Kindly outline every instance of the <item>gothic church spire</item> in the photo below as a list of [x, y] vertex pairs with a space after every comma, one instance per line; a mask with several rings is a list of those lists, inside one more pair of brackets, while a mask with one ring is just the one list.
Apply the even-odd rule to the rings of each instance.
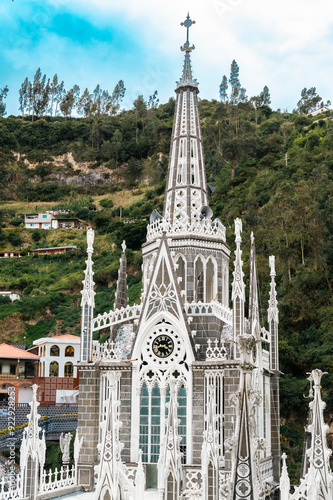
[[169, 161], [168, 174], [163, 216], [171, 225], [201, 223], [201, 208], [208, 205], [207, 190], [201, 132], [199, 117], [197, 96], [199, 91], [197, 81], [193, 78], [190, 57], [190, 53], [195, 47], [189, 43], [189, 28], [195, 23], [188, 15], [185, 21], [181, 24], [187, 28], [187, 39], [181, 49], [185, 54], [182, 76], [177, 83], [176, 93], [177, 95]]

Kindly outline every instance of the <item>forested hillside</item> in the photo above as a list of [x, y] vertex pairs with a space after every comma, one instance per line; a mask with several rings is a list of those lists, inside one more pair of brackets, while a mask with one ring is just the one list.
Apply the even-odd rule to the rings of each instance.
[[[47, 117], [31, 121], [31, 116], [0, 118], [0, 208], [1, 212], [0, 249], [25, 248], [21, 259], [0, 259], [0, 290], [20, 290], [23, 300], [11, 304], [0, 298], [0, 333], [2, 341], [25, 340], [30, 345], [33, 339], [55, 332], [80, 332], [80, 316], [79, 299], [85, 259], [85, 236], [81, 230], [24, 230], [21, 213], [27, 212], [66, 209], [73, 215], [90, 222], [96, 230], [95, 276], [97, 313], [109, 308], [115, 290], [121, 243], [124, 238], [128, 246], [129, 292], [132, 303], [140, 296], [140, 249], [149, 215], [155, 207], [161, 212], [175, 101], [156, 107], [150, 107], [139, 97], [132, 109], [113, 116], [78, 118]], [[199, 103], [208, 183], [215, 188], [210, 202], [215, 214], [226, 225], [228, 242], [234, 251], [233, 221], [237, 216], [243, 219], [243, 244], [244, 270], [248, 281], [250, 231], [255, 232], [262, 321], [265, 322], [269, 287], [268, 256], [275, 254], [280, 315], [280, 367], [284, 375], [281, 380], [282, 443], [298, 463], [304, 423], [308, 402], [303, 396], [307, 391], [306, 373], [317, 367], [329, 373], [323, 378], [324, 394], [328, 412], [333, 412], [333, 312], [332, 291], [333, 269], [333, 115], [327, 112], [315, 117], [273, 110], [268, 106], [246, 102], [236, 104], [204, 100]], [[25, 255], [31, 248], [61, 245], [77, 245], [72, 254], [38, 257]]]

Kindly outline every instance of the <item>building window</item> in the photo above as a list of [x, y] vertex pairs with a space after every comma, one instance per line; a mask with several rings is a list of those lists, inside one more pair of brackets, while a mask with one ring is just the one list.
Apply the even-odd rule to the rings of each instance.
[[58, 377], [59, 375], [59, 366], [58, 362], [54, 361], [50, 363], [49, 370], [49, 376], [52, 377]]
[[14, 364], [10, 364], [10, 375], [15, 376], [16, 374], [16, 366], [18, 365]]
[[210, 302], [213, 300], [217, 300], [217, 284], [216, 267], [213, 261], [210, 257], [207, 262], [206, 269], [206, 298], [205, 302]]
[[74, 357], [74, 348], [71, 346], [67, 346], [65, 349], [65, 357]]
[[53, 345], [50, 349], [50, 356], [59, 356], [60, 354], [59, 346], [55, 345]]
[[67, 377], [73, 377], [73, 363], [69, 362], [66, 362], [64, 368], [64, 376]]
[[157, 463], [158, 461], [160, 450], [160, 421], [161, 417], [160, 398], [160, 388], [156, 383], [152, 389], [153, 390], [148, 391], [147, 385], [143, 384], [140, 397], [140, 445], [139, 445], [143, 452], [143, 462]]
[[176, 262], [176, 263], [178, 266], [177, 271], [176, 269], [177, 276], [182, 278], [181, 282], [179, 284], [181, 292], [182, 291], [186, 291], [186, 261], [184, 257], [180, 255], [177, 259]]
[[[140, 433], [139, 446], [143, 453], [143, 461], [150, 463], [157, 463], [159, 458], [160, 451], [161, 429], [161, 421], [163, 417], [165, 423], [167, 422], [168, 412], [167, 408], [164, 404], [169, 402], [170, 398], [170, 386], [167, 387], [165, 398], [161, 398], [160, 388], [156, 382], [152, 388], [144, 383], [141, 389], [140, 400]], [[187, 417], [187, 404], [186, 389], [183, 383], [178, 390], [178, 405], [177, 416], [179, 420], [178, 432], [182, 439], [180, 443], [180, 449], [183, 454], [182, 462], [186, 464], [186, 435], [187, 429], [186, 425]]]

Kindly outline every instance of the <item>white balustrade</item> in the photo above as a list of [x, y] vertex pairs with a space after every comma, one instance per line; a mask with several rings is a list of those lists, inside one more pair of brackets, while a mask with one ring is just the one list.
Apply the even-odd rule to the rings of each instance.
[[260, 462], [260, 466], [261, 480], [269, 482], [274, 480], [273, 477], [273, 459], [270, 457], [266, 459], [262, 459]]
[[187, 468], [185, 475], [185, 489], [183, 493], [183, 498], [188, 500], [197, 499], [202, 499], [202, 476], [201, 469], [191, 469]]
[[204, 235], [225, 241], [226, 237], [226, 230], [220, 220], [203, 219], [189, 223], [184, 221], [176, 220], [172, 225], [164, 219], [158, 219], [151, 223], [147, 227], [147, 241], [150, 241], [156, 238], [161, 237], [163, 232], [166, 232], [167, 236], [179, 234]]
[[225, 347], [225, 342], [222, 338], [220, 346], [218, 339], [215, 339], [212, 343], [212, 339], [208, 339], [207, 344], [208, 342], [208, 346], [206, 350], [206, 360], [227, 360], [228, 358], [228, 350], [226, 346]]
[[229, 325], [232, 325], [232, 310], [215, 301], [213, 301], [209, 303], [196, 302], [188, 303], [184, 305], [187, 315], [194, 316], [202, 316], [213, 315]]
[[39, 492], [40, 493], [48, 492], [65, 488], [76, 485], [75, 472], [75, 465], [69, 468], [62, 466], [59, 471], [55, 467], [54, 473], [50, 468], [49, 472], [43, 471], [40, 483]]
[[17, 499], [21, 499], [22, 497], [21, 480], [21, 476], [18, 474], [14, 475], [9, 476], [5, 475], [0, 478], [0, 496], [1, 500]]
[[139, 319], [141, 313], [142, 305], [134, 305], [132, 306], [123, 307], [120, 309], [112, 310], [107, 313], [100, 314], [95, 318], [93, 320], [93, 331], [97, 331], [102, 329], [133, 320]]
[[120, 361], [122, 358], [122, 353], [123, 351], [121, 347], [117, 345], [118, 344], [112, 341], [108, 340], [105, 343], [101, 344], [97, 341], [93, 341], [93, 361]]

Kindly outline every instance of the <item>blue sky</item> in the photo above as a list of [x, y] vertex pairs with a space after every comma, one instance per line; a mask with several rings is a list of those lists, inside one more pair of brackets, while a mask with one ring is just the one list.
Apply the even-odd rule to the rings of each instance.
[[333, 52], [333, 11], [330, 0], [280, 0], [276, 2], [264, 0], [202, 0], [158, 2], [150, 0], [0, 0], [0, 88], [8, 84], [7, 114], [18, 114], [18, 91], [26, 76], [32, 80], [38, 66], [51, 79], [56, 72], [60, 80], [64, 80], [67, 90], [77, 83], [83, 91], [87, 86], [91, 92], [97, 84], [111, 92], [119, 79], [123, 79], [127, 90], [123, 107], [131, 107], [134, 99], [141, 93], [146, 99], [158, 89], [160, 102], [166, 102], [174, 93], [175, 83], [181, 73], [183, 55], [178, 48], [185, 41], [186, 31], [179, 23], [185, 19], [188, 9], [196, 23], [191, 29], [190, 39], [196, 46], [192, 59], [194, 74], [200, 85], [200, 96], [207, 99], [218, 98], [218, 90], [223, 74], [229, 75], [231, 60], [236, 59], [240, 68], [240, 79], [249, 97], [258, 94], [266, 84], [270, 89], [273, 107], [291, 110], [295, 107], [303, 87], [315, 86], [324, 100], [333, 99], [333, 66], [331, 60]]

